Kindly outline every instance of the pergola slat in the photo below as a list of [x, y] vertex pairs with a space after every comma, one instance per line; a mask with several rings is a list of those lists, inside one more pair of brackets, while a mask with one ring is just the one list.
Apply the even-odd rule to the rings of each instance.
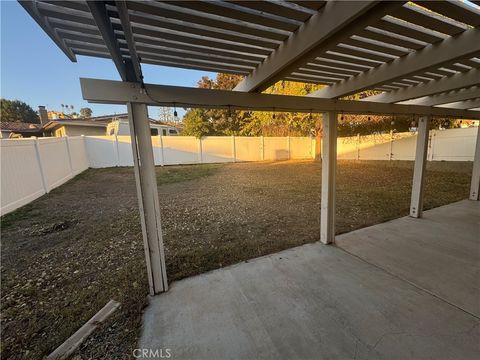
[[303, 22], [307, 20], [311, 15], [310, 13], [301, 11], [287, 6], [282, 6], [281, 2], [255, 1], [231, 1], [234, 3], [241, 6], [259, 11], [266, 12], [274, 15], [292, 19]]
[[243, 59], [248, 60], [252, 62], [261, 62], [265, 58], [261, 55], [257, 56], [250, 54], [244, 53], [212, 48], [197, 44], [188, 45], [184, 43], [180, 43], [172, 41], [156, 39], [149, 37], [144, 37], [141, 35], [135, 34], [136, 44], [150, 47], [154, 47], [167, 48], [172, 51], [176, 51], [183, 52], [181, 51], [194, 52], [200, 52], [207, 55], [215, 55], [227, 57], [233, 57], [239, 59]]
[[191, 34], [213, 38], [226, 40], [237, 43], [257, 46], [274, 49], [280, 45], [276, 42], [268, 41], [260, 39], [237, 35], [220, 31], [214, 31], [197, 27], [182, 25], [145, 17], [133, 14], [129, 16], [133, 26], [139, 26], [146, 25], [153, 26], [162, 30], [166, 29], [181, 32], [187, 34]]
[[467, 24], [476, 27], [480, 25], [480, 10], [462, 2], [463, 1], [414, 1], [419, 5], [453, 19]]
[[374, 44], [374, 43], [362, 40], [361, 38], [351, 38], [343, 42], [349, 45], [367, 49], [388, 54], [395, 56], [403, 56], [408, 54], [409, 52], [408, 51], [400, 50], [397, 48], [389, 47], [385, 45]]
[[362, 101], [370, 101], [377, 102], [394, 103], [404, 101], [421, 97], [433, 95], [449, 91], [477, 85], [480, 83], [480, 75], [476, 69], [473, 69], [466, 73], [460, 73], [452, 76], [426, 82], [409, 88], [394, 92], [372, 96], [362, 99]]
[[307, 83], [316, 84], [326, 85], [330, 85], [334, 83], [333, 81], [323, 81], [319, 79], [308, 78], [300, 76], [294, 76], [293, 75], [285, 77], [285, 80], [297, 82]]
[[188, 24], [201, 25], [212, 27], [221, 30], [227, 30], [272, 40], [283, 41], [287, 38], [286, 34], [273, 31], [267, 31], [263, 29], [244, 26], [238, 23], [221, 20], [214, 18], [202, 16], [186, 12], [173, 11], [172, 9], [158, 7], [161, 4], [153, 3], [148, 3], [133, 1], [129, 1], [127, 5], [129, 9], [140, 15], [140, 13], [163, 17], [174, 20], [182, 21]]
[[232, 65], [239, 65], [248, 66], [253, 68], [258, 65], [259, 61], [253, 61], [241, 59], [233, 56], [229, 56], [215, 55], [207, 53], [196, 52], [192, 52], [176, 50], [176, 51], [169, 48], [163, 49], [153, 48], [149, 46], [142, 45], [137, 43], [136, 48], [139, 53], [147, 54], [155, 56], [161, 55], [162, 56], [166, 55], [175, 57], [180, 58], [196, 60], [204, 60], [221, 61], [227, 64]]
[[167, 61], [173, 61], [177, 60], [185, 64], [202, 65], [204, 64], [212, 67], [216, 67], [231, 70], [231, 71], [248, 72], [255, 67], [253, 65], [243, 64], [234, 64], [227, 61], [221, 61], [224, 59], [209, 58], [207, 57], [203, 58], [191, 56], [184, 56], [161, 54], [153, 54], [150, 52], [141, 51], [139, 48], [138, 53], [142, 60], [142, 61], [146, 59], [152, 60]]
[[456, 102], [443, 104], [441, 105], [437, 105], [437, 107], [443, 107], [453, 109], [461, 109], [463, 110], [476, 108], [480, 107], [480, 98], [474, 98], [476, 99], [471, 99], [463, 101]]
[[423, 97], [415, 99], [402, 102], [402, 104], [411, 105], [415, 105], [432, 106], [450, 103], [468, 100], [474, 98], [480, 98], [480, 86], [473, 86], [473, 87], [456, 90], [431, 96]]
[[289, 76], [297, 77], [298, 76], [303, 78], [316, 79], [320, 80], [329, 81], [333, 83], [343, 80], [343, 78], [341, 77], [336, 76], [332, 75], [314, 74], [305, 73], [305, 72], [300, 70], [297, 72], [291, 72], [293, 73]]
[[465, 28], [455, 25], [443, 20], [424, 10], [410, 5], [404, 5], [392, 14], [393, 16], [401, 19], [408, 22], [452, 36], [460, 33], [466, 30]]
[[358, 49], [340, 45], [331, 49], [332, 51], [346, 54], [359, 57], [364, 59], [365, 60], [371, 60], [383, 62], [388, 62], [393, 60], [394, 58], [392, 57], [370, 52], [367, 50], [362, 48], [358, 48]]
[[374, 27], [394, 33], [415, 39], [428, 43], [435, 43], [443, 40], [443, 37], [437, 36], [431, 33], [424, 31], [420, 31], [413, 27], [410, 23], [406, 22], [389, 17], [386, 19], [382, 19], [377, 23], [373, 25]]
[[304, 67], [305, 68], [300, 68], [298, 71], [307, 75], [312, 75], [321, 76], [323, 75], [329, 77], [334, 77], [338, 78], [347, 79], [354, 75], [350, 74], [347, 74], [339, 72], [330, 71], [318, 70], [313, 69]]
[[221, 3], [214, 3], [199, 1], [165, 1], [167, 4], [186, 9], [199, 11], [203, 13], [240, 20], [249, 23], [269, 27], [280, 30], [291, 32], [297, 31], [298, 25], [297, 25], [287, 21], [281, 21], [266, 16], [262, 16], [227, 8], [221, 5]]
[[309, 0], [305, 1], [289, 1], [296, 4], [302, 7], [311, 9], [317, 11], [319, 10], [325, 5], [326, 1], [316, 1], [318, 0], [312, 1], [314, 0], [310, 1]]
[[[192, 43], [216, 49], [230, 50], [235, 51], [246, 53], [263, 55], [267, 55], [271, 53], [271, 51], [266, 49], [257, 48], [239, 44], [216, 41], [213, 39], [207, 39], [189, 36], [187, 35], [175, 34], [167, 32], [163, 32], [159, 30], [154, 30], [146, 29], [133, 26], [134, 35], [137, 34], [152, 37], [157, 39], [177, 41], [178, 42], [187, 44]], [[121, 31], [121, 29], [117, 27], [117, 29]]]
[[359, 65], [343, 62], [338, 61], [333, 59], [330, 59], [325, 57], [321, 57], [316, 59], [309, 64], [318, 65], [324, 65], [336, 67], [354, 71], [358, 74], [358, 72], [362, 72], [368, 69], [364, 67]]
[[352, 75], [356, 75], [362, 71], [357, 68], [348, 68], [339, 64], [337, 64], [333, 62], [329, 62], [317, 59], [316, 58], [315, 62], [306, 63], [305, 68], [310, 69], [314, 69], [312, 70], [319, 69], [329, 71], [341, 72]]
[[158, 65], [162, 66], [178, 68], [187, 68], [195, 70], [200, 70], [214, 72], [229, 73], [227, 74], [245, 75], [249, 73], [247, 71], [237, 70], [233, 70], [229, 68], [226, 68], [218, 66], [212, 66], [190, 62], [186, 61], [187, 62], [181, 61], [161, 61], [157, 59], [143, 58], [142, 63], [154, 65]]
[[353, 58], [343, 55], [340, 53], [335, 54], [331, 53], [326, 53], [320, 57], [323, 59], [328, 59], [346, 63], [363, 69], [364, 70], [375, 67], [381, 65], [378, 63], [373, 61], [369, 61], [369, 59], [361, 59]]
[[386, 44], [393, 45], [401, 47], [408, 49], [419, 50], [425, 47], [428, 44], [412, 41], [407, 38], [400, 38], [392, 36], [382, 33], [376, 31], [372, 28], [368, 29], [368, 28], [357, 33], [356, 35], [373, 40], [381, 42]]

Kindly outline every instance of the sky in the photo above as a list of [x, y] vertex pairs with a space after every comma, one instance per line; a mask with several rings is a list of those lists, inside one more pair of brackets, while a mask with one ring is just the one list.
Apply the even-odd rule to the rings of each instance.
[[[72, 63], [40, 27], [16, 1], [10, 1], [0, 0], [1, 38], [0, 63], [0, 92], [2, 98], [11, 99], [16, 99], [26, 102], [36, 111], [39, 105], [47, 106], [48, 110], [62, 111], [61, 104], [74, 105], [74, 111], [78, 112], [83, 107], [90, 107], [93, 111], [93, 116], [126, 112], [126, 105], [116, 105], [90, 104], [82, 99], [79, 78], [84, 77], [113, 80], [121, 80], [111, 60], [82, 56], [77, 56], [77, 63]], [[199, 79], [203, 76], [215, 77], [216, 73], [142, 64], [145, 82], [157, 84], [195, 87]], [[149, 116], [157, 120], [159, 111], [157, 107], [149, 107]], [[180, 117], [184, 114], [184, 109], [177, 109]]]

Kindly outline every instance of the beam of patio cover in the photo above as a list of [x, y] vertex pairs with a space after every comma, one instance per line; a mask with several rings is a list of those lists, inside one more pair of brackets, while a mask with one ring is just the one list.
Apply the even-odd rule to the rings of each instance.
[[107, 10], [103, 1], [87, 1], [88, 6], [96, 24], [109, 51], [111, 58], [115, 65], [123, 81], [128, 79], [127, 71], [113, 28], [108, 15]]
[[[379, 4], [375, 1], [340, 2], [327, 2], [327, 3], [318, 13], [314, 15], [282, 44], [282, 45], [239, 84], [233, 89], [236, 91], [248, 92], [264, 90], [277, 80], [289, 73], [293, 70], [304, 65], [310, 60], [318, 56], [318, 47], [322, 46], [324, 42], [328, 40], [361, 15], [370, 10], [376, 5], [382, 8], [382, 14], [386, 8], [391, 9], [393, 4]], [[375, 15], [381, 17], [382, 15]]]
[[154, 106], [170, 106], [200, 108], [226, 108], [263, 111], [294, 112], [307, 112], [322, 113], [328, 111], [334, 111], [348, 113], [371, 114], [410, 114], [440, 116], [448, 116], [471, 119], [480, 119], [480, 111], [463, 110], [443, 108], [355, 101], [351, 100], [341, 100], [296, 96], [249, 93], [220, 90], [146, 84], [144, 88], [140, 83], [80, 78], [83, 98], [90, 102], [113, 104], [125, 104], [129, 102], [143, 103]]
[[396, 79], [400, 79], [410, 74], [421, 72], [430, 71], [459, 59], [463, 59], [476, 56], [480, 53], [480, 29], [473, 28], [458, 35], [446, 39], [439, 43], [430, 45], [418, 51], [414, 52], [390, 62], [328, 87], [326, 87], [308, 95], [313, 97], [336, 98], [356, 93], [382, 84]]

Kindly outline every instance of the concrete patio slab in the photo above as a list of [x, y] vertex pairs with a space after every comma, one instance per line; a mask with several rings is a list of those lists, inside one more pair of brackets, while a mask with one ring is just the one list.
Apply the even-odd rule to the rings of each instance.
[[480, 318], [480, 202], [466, 200], [427, 211], [422, 219], [406, 217], [338, 236], [336, 240], [337, 246], [397, 276], [410, 282], [475, 315]]
[[[412, 284], [336, 247], [316, 243], [303, 246], [173, 283], [167, 293], [153, 297], [145, 313], [144, 328], [138, 347], [146, 349], [171, 349], [172, 359], [365, 359], [476, 359], [480, 353], [480, 319]], [[433, 256], [442, 251], [445, 241], [429, 242], [424, 245]], [[468, 264], [473, 266], [475, 250], [473, 245], [472, 252], [465, 254]], [[460, 218], [465, 224], [472, 221], [467, 211]], [[478, 284], [474, 279], [470, 284], [465, 281], [464, 286], [474, 287]], [[470, 244], [470, 240], [461, 234], [461, 241]], [[459, 258], [467, 251], [457, 249]], [[441, 226], [437, 236], [441, 238], [444, 230]], [[475, 295], [475, 288], [465, 292]], [[431, 214], [426, 211], [427, 222]], [[455, 203], [452, 208], [460, 211]], [[432, 282], [442, 281], [433, 277]]]

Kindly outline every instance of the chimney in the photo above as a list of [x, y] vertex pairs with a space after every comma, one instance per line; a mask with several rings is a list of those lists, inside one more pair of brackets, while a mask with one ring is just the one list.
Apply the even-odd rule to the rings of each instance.
[[48, 114], [46, 108], [45, 110], [45, 106], [39, 106], [38, 112], [40, 119], [40, 120], [42, 127], [46, 124], [47, 124], [49, 120], [48, 118]]

